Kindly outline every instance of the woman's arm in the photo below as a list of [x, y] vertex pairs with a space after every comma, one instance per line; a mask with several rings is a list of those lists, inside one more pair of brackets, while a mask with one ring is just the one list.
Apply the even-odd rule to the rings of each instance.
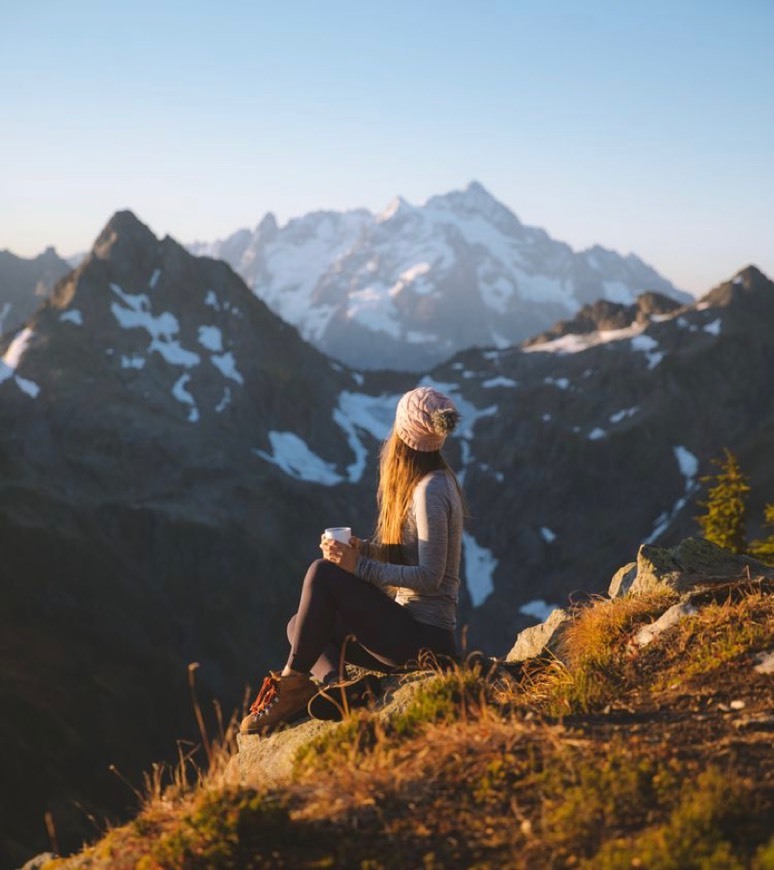
[[388, 562], [388, 553], [386, 545], [380, 544], [374, 541], [362, 540], [361, 538], [358, 552], [362, 557], [382, 562]]
[[361, 555], [354, 568], [357, 575], [379, 587], [405, 587], [421, 592], [430, 593], [438, 590], [445, 573], [451, 511], [447, 474], [433, 474], [426, 477], [417, 485], [413, 498], [418, 540], [418, 565], [398, 565], [379, 562]]

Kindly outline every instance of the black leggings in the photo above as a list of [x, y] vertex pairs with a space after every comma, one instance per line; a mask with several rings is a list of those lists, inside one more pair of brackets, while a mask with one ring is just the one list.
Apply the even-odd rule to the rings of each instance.
[[321, 559], [312, 563], [305, 576], [297, 614], [292, 617], [288, 625], [288, 637], [292, 648], [286, 665], [295, 671], [308, 672], [323, 681], [338, 678], [342, 651], [345, 662], [381, 671], [391, 672], [419, 659], [424, 650], [446, 659], [457, 657], [453, 631], [416, 621], [405, 607], [398, 604], [374, 586], [326, 560]]

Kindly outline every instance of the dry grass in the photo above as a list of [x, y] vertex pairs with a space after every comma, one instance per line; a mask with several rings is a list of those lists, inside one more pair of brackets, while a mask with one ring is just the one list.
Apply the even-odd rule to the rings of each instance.
[[557, 659], [547, 664], [539, 662], [528, 668], [519, 688], [519, 700], [535, 707], [545, 714], [558, 716], [587, 711], [606, 705], [617, 698], [626, 682], [626, 668], [631, 655], [630, 643], [633, 632], [640, 626], [650, 623], [679, 598], [674, 591], [663, 585], [639, 595], [610, 600], [600, 598], [572, 614], [572, 622], [561, 637]]
[[[774, 797], [771, 748], [735, 732], [721, 713], [685, 721], [649, 711], [647, 699], [677, 678], [700, 675], [707, 686], [729, 673], [728, 665], [774, 643], [774, 597], [752, 587], [735, 599], [708, 605], [641, 652], [630, 643], [638, 627], [650, 622], [677, 599], [668, 589], [614, 601], [598, 600], [574, 613], [559, 653], [564, 661], [534, 663], [520, 681], [462, 666], [429, 678], [391, 720], [360, 710], [298, 752], [292, 781], [280, 791], [237, 788], [224, 782], [234, 732], [224, 727], [211, 745], [208, 772], [201, 771], [184, 751], [175, 770], [154, 769], [146, 781], [142, 810], [134, 822], [110, 832], [99, 844], [61, 867], [119, 868], [381, 867], [475, 867], [697, 868], [774, 867], [774, 841], [769, 839]], [[641, 705], [647, 728], [610, 724], [600, 710], [609, 703]], [[749, 663], [737, 685], [741, 693], [749, 683]]]
[[653, 652], [658, 661], [652, 663], [652, 688], [662, 690], [674, 683], [682, 683], [711, 672], [742, 656], [774, 647], [774, 596], [753, 587], [741, 599], [707, 604], [694, 616], [679, 623], [670, 634], [669, 640]]

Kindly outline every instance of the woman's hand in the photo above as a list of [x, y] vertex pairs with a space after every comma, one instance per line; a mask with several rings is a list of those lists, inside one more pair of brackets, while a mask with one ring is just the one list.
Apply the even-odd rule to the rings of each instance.
[[358, 556], [358, 546], [344, 544], [338, 541], [322, 537], [320, 547], [325, 559], [337, 565], [350, 573], [354, 573], [357, 564]]

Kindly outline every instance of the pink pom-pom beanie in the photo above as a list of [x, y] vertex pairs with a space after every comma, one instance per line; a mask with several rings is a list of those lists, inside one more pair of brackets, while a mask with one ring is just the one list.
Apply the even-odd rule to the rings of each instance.
[[459, 419], [459, 414], [452, 400], [446, 395], [428, 387], [419, 387], [403, 395], [397, 406], [395, 422], [395, 430], [399, 438], [412, 449], [422, 452], [436, 451], [441, 448], [448, 434], [454, 430]]

